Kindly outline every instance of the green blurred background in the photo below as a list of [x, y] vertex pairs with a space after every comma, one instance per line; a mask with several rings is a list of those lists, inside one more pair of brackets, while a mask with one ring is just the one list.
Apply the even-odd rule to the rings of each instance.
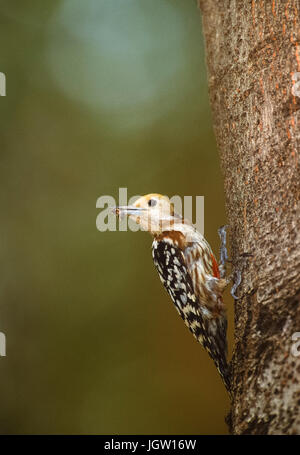
[[[0, 330], [7, 336], [7, 357], [0, 357], [0, 433], [43, 433], [206, 434], [227, 432], [224, 420], [229, 404], [223, 385], [212, 362], [186, 329], [164, 289], [152, 264], [150, 235], [142, 232], [99, 232], [96, 228], [96, 199], [102, 195], [118, 197], [119, 187], [127, 187], [129, 196], [157, 192], [170, 195], [205, 195], [205, 235], [217, 254], [219, 242], [216, 229], [225, 221], [222, 181], [210, 114], [200, 13], [194, 0], [177, 0], [7, 0], [0, 3], [1, 68], [7, 79], [7, 96], [0, 99], [1, 125], [1, 208], [0, 245], [1, 279]], [[229, 307], [229, 338], [232, 345], [232, 302], [227, 296]]]

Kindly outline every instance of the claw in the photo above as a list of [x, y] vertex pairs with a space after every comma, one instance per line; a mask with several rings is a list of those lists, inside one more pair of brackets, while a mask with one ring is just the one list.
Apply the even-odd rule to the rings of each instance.
[[218, 233], [221, 241], [220, 250], [220, 269], [222, 277], [224, 278], [226, 274], [226, 262], [228, 262], [228, 255], [226, 245], [226, 230], [228, 227], [228, 225], [223, 225], [218, 229]]
[[235, 293], [242, 280], [242, 276], [240, 271], [238, 270], [236, 270], [234, 276], [235, 276], [234, 281], [234, 283], [232, 287], [230, 292], [232, 296], [235, 300], [237, 300], [241, 297], [236, 296], [236, 294]]
[[[226, 231], [229, 226], [227, 225], [223, 225], [218, 229], [218, 233], [221, 241], [220, 250], [220, 266], [219, 266], [221, 274], [221, 278], [225, 278], [226, 272], [226, 262], [232, 263], [232, 260], [229, 259], [228, 256], [226, 244]], [[242, 276], [240, 271], [236, 270], [232, 276], [226, 280], [228, 284], [232, 279], [234, 283], [230, 291], [233, 298], [237, 300], [241, 298], [236, 295], [236, 291], [242, 280]], [[246, 258], [252, 256], [252, 254], [246, 252], [241, 255], [241, 257]]]

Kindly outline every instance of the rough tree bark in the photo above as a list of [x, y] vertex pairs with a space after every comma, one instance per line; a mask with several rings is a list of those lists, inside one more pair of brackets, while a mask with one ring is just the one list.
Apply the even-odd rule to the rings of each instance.
[[[235, 347], [232, 361], [233, 381], [233, 396], [231, 412], [231, 431], [235, 434], [300, 434], [300, 358], [297, 354], [298, 346], [291, 336], [300, 330], [300, 307], [299, 200], [299, 175], [298, 152], [299, 146], [300, 72], [300, 43], [299, 0], [200, 0], [205, 40], [210, 96], [216, 135], [224, 177], [227, 215], [231, 230], [232, 255], [234, 267], [242, 267], [243, 279], [239, 292], [242, 297], [235, 304]], [[253, 254], [248, 260], [239, 260], [240, 255], [245, 252]]]

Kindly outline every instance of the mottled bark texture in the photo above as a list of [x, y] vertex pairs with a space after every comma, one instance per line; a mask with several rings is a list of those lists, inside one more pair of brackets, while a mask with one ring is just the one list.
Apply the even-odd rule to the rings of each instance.
[[[295, 332], [300, 332], [300, 308], [299, 201], [299, 165], [298, 161], [300, 108], [300, 72], [300, 45], [299, 0], [204, 0], [199, 2], [203, 20], [210, 95], [215, 131], [223, 170], [228, 220], [231, 230], [232, 255], [234, 267], [242, 268], [243, 280], [238, 292], [241, 297], [235, 304], [235, 347], [232, 361], [233, 381], [233, 401], [230, 415], [231, 431], [235, 434], [300, 434], [300, 360], [292, 337]], [[238, 260], [244, 252], [253, 254], [248, 260]]]

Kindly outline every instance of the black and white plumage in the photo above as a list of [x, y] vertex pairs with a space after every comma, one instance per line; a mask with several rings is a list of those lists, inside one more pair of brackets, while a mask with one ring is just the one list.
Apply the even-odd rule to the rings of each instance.
[[226, 337], [227, 321], [223, 316], [214, 315], [205, 305], [201, 305], [201, 302], [194, 289], [193, 281], [189, 272], [183, 251], [168, 240], [154, 240], [152, 246], [152, 254], [154, 263], [163, 284], [170, 296], [176, 308], [186, 325], [197, 340], [207, 351], [215, 363], [227, 389], [230, 390], [230, 383], [229, 370], [226, 358], [227, 350], [227, 341]]

